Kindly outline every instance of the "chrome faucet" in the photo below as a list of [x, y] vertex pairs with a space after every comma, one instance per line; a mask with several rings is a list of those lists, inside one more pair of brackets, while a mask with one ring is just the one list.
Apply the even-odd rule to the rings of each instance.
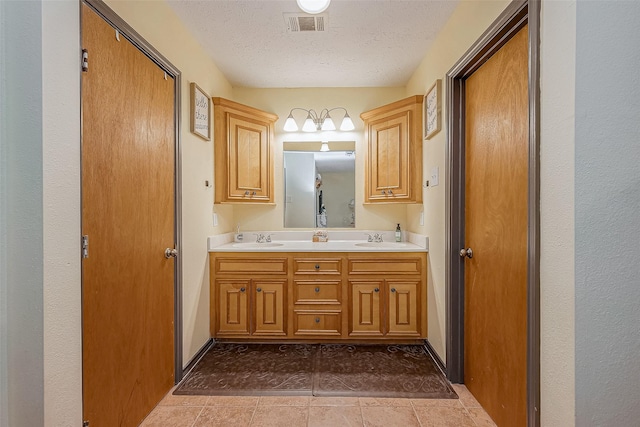
[[379, 233], [375, 233], [372, 235], [367, 233], [368, 238], [367, 241], [370, 242], [374, 242], [379, 243], [383, 242], [383, 235]]
[[270, 243], [271, 241], [271, 235], [269, 234], [266, 235], [262, 233], [253, 233], [257, 236], [256, 239], [256, 243]]

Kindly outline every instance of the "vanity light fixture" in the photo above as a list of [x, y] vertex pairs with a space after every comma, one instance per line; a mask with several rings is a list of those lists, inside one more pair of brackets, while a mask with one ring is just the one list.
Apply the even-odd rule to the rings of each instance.
[[330, 113], [335, 110], [344, 110], [345, 114], [342, 120], [340, 127], [340, 131], [350, 131], [356, 128], [355, 127], [347, 111], [344, 107], [337, 107], [330, 109], [322, 109], [319, 115], [314, 109], [307, 110], [306, 109], [295, 107], [290, 112], [285, 122], [283, 129], [289, 132], [298, 131], [298, 126], [293, 116], [293, 112], [297, 110], [305, 111], [307, 115], [301, 130], [305, 132], [328, 131], [336, 130], [336, 128]]
[[300, 9], [307, 13], [312, 14], [318, 14], [323, 12], [327, 9], [329, 5], [331, 0], [296, 0], [298, 5]]

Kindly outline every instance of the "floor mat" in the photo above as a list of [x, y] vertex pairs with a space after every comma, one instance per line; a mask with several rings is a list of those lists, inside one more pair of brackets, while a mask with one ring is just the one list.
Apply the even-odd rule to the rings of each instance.
[[457, 399], [456, 394], [429, 354], [420, 345], [401, 345], [283, 344], [235, 344], [219, 343], [212, 346], [173, 392], [178, 395], [295, 395], [426, 398], [443, 399]]

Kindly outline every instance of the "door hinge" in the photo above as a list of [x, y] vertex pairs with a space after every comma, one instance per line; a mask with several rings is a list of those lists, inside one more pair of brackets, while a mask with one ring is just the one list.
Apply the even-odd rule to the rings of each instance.
[[89, 427], [89, 421], [85, 421], [87, 420], [83, 421], [83, 427]]
[[82, 238], [82, 245], [81, 243], [82, 251], [82, 258], [88, 258], [89, 256], [89, 239], [88, 235], [83, 235]]
[[82, 70], [83, 72], [87, 72], [88, 70], [88, 50], [86, 49], [82, 49]]

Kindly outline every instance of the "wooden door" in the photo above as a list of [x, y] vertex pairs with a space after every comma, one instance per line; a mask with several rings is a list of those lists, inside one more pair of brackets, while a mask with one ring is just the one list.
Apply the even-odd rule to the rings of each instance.
[[410, 112], [401, 112], [379, 121], [372, 123], [370, 127], [370, 158], [371, 170], [368, 178], [370, 182], [369, 200], [384, 199], [401, 199], [409, 197], [409, 184], [410, 180], [408, 163]]
[[387, 281], [388, 299], [387, 321], [388, 327], [387, 336], [398, 336], [407, 337], [411, 336], [420, 337], [420, 306], [421, 296], [419, 291], [421, 287], [420, 281], [393, 281]]
[[237, 280], [216, 280], [218, 321], [217, 324], [217, 336], [231, 335], [235, 336], [240, 335], [249, 335], [249, 298], [250, 280], [239, 279]]
[[175, 248], [175, 163], [174, 80], [122, 36], [117, 41], [115, 30], [84, 4], [82, 10], [82, 46], [89, 51], [89, 68], [82, 75], [82, 234], [89, 237], [88, 258], [83, 259], [82, 301], [83, 363], [83, 417], [93, 426], [137, 426], [174, 384], [174, 258], [165, 259], [165, 248]]
[[287, 280], [275, 281], [271, 280], [267, 281], [257, 279], [253, 281], [253, 286], [255, 290], [255, 302], [254, 313], [255, 325], [252, 335], [286, 336], [285, 313], [287, 306], [285, 303], [287, 301], [286, 296]]
[[369, 281], [354, 281], [349, 283], [350, 291], [350, 311], [351, 315], [350, 324], [350, 336], [357, 336], [378, 337], [383, 335], [383, 314], [381, 300], [381, 296], [384, 284], [383, 280], [373, 280]]
[[269, 188], [269, 155], [269, 124], [246, 118], [232, 113], [228, 113], [230, 169], [229, 184], [229, 198], [249, 198], [257, 200], [266, 200], [270, 199]]
[[527, 302], [527, 241], [528, 141], [528, 31], [526, 25], [466, 81], [465, 153], [466, 158], [465, 199], [465, 247], [473, 249], [473, 257], [465, 260], [464, 383], [499, 426], [526, 426]]

